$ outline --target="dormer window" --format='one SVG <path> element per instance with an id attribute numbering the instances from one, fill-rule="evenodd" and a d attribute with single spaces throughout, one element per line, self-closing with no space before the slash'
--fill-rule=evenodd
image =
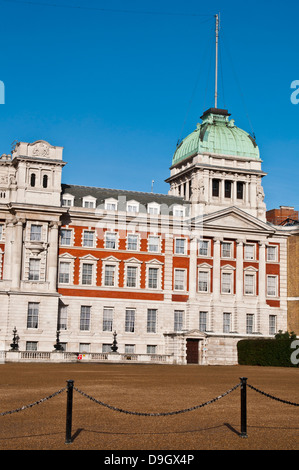
<path id="1" fill-rule="evenodd" d="M 62 206 L 64 206 L 69 207 L 74 206 L 74 196 L 70 194 L 64 194 L 62 197 Z"/>
<path id="2" fill-rule="evenodd" d="M 174 206 L 173 211 L 173 215 L 176 217 L 184 217 L 185 215 L 185 208 L 183 206 L 177 205 L 178 206 Z"/>
<path id="3" fill-rule="evenodd" d="M 129 201 L 127 204 L 127 212 L 132 213 L 138 213 L 139 211 L 139 203 L 135 201 Z"/>
<path id="4" fill-rule="evenodd" d="M 96 200 L 95 198 L 91 196 L 88 196 L 83 198 L 82 206 L 86 208 L 95 208 L 96 206 Z"/>
<path id="5" fill-rule="evenodd" d="M 114 211 L 118 210 L 117 209 L 117 200 L 112 198 L 105 200 L 105 210 Z"/>
<path id="6" fill-rule="evenodd" d="M 155 215 L 159 215 L 160 213 L 160 205 L 157 203 L 150 203 L 148 206 L 148 214 Z"/>

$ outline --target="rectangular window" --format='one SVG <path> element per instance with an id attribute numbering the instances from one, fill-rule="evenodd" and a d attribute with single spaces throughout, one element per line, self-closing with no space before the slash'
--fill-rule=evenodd
<path id="1" fill-rule="evenodd" d="M 114 211 L 117 210 L 117 203 L 115 202 L 116 203 L 112 202 L 106 202 L 105 205 L 105 209 L 108 210 Z"/>
<path id="2" fill-rule="evenodd" d="M 113 265 L 107 265 L 105 266 L 104 279 L 104 285 L 107 286 L 114 286 L 115 284 L 115 266 Z"/>
<path id="3" fill-rule="evenodd" d="M 129 266 L 127 266 L 127 273 L 126 286 L 129 287 L 137 287 L 137 267 Z"/>
<path id="4" fill-rule="evenodd" d="M 83 331 L 89 331 L 90 329 L 91 308 L 90 306 L 81 306 L 80 319 L 80 330 Z"/>
<path id="5" fill-rule="evenodd" d="M 26 351 L 37 351 L 38 342 L 30 341 L 26 341 Z"/>
<path id="6" fill-rule="evenodd" d="M 117 237 L 116 233 L 108 232 L 106 232 L 106 236 L 105 240 L 106 240 L 105 246 L 107 249 L 111 249 L 115 250 L 116 249 L 116 245 Z"/>
<path id="7" fill-rule="evenodd" d="M 174 331 L 182 331 L 183 329 L 183 321 L 184 311 L 180 310 L 175 310 L 174 313 Z"/>
<path id="8" fill-rule="evenodd" d="M 254 245 L 250 245 L 246 244 L 244 250 L 244 256 L 246 260 L 254 260 L 255 258 L 255 247 Z"/>
<path id="9" fill-rule="evenodd" d="M 276 330 L 276 316 L 274 315 L 269 315 L 269 334 L 271 335 L 275 335 L 277 331 Z"/>
<path id="10" fill-rule="evenodd" d="M 224 242 L 221 244 L 222 250 L 222 257 L 225 258 L 231 258 L 232 252 L 232 245 L 233 244 Z"/>
<path id="11" fill-rule="evenodd" d="M 60 236 L 60 242 L 62 246 L 69 246 L 71 245 L 72 231 L 73 230 L 65 229 L 61 229 Z"/>
<path id="12" fill-rule="evenodd" d="M 277 276 L 267 276 L 267 295 L 269 296 L 276 297 L 277 295 Z"/>
<path id="13" fill-rule="evenodd" d="M 41 241 L 41 233 L 42 227 L 41 225 L 37 225 L 33 224 L 31 225 L 30 234 L 30 241 Z"/>
<path id="14" fill-rule="evenodd" d="M 223 316 L 223 332 L 225 333 L 229 333 L 231 330 L 231 313 L 224 313 Z"/>
<path id="15" fill-rule="evenodd" d="M 32 258 L 30 259 L 29 260 L 29 275 L 28 279 L 30 280 L 37 281 L 40 279 L 40 261 L 41 260 Z"/>
<path id="16" fill-rule="evenodd" d="M 79 352 L 82 353 L 89 353 L 90 349 L 90 344 L 88 343 L 79 343 Z"/>
<path id="17" fill-rule="evenodd" d="M 240 182 L 237 182 L 237 199 L 241 200 L 243 199 L 244 191 L 244 183 Z"/>
<path id="18" fill-rule="evenodd" d="M 174 289 L 183 291 L 186 290 L 185 282 L 186 274 L 186 270 L 176 269 L 174 271 Z"/>
<path id="19" fill-rule="evenodd" d="M 159 269 L 157 268 L 149 268 L 148 271 L 148 288 L 153 289 L 157 289 L 158 287 L 158 273 Z"/>
<path id="20" fill-rule="evenodd" d="M 277 246 L 267 246 L 267 261 L 277 261 Z"/>
<path id="21" fill-rule="evenodd" d="M 128 234 L 128 236 L 127 249 L 132 251 L 136 251 L 138 248 L 138 235 L 132 234 Z"/>
<path id="22" fill-rule="evenodd" d="M 202 333 L 203 332 L 207 331 L 207 317 L 208 313 L 205 311 L 200 311 L 199 314 L 199 329 Z"/>
<path id="23" fill-rule="evenodd" d="M 147 345 L 147 354 L 156 354 L 157 348 L 157 346 L 155 345 Z"/>
<path id="24" fill-rule="evenodd" d="M 133 309 L 126 309 L 125 320 L 125 331 L 128 332 L 134 332 L 135 330 L 135 310 Z"/>
<path id="25" fill-rule="evenodd" d="M 93 275 L 93 266 L 92 264 L 84 263 L 82 265 L 82 284 L 85 285 L 92 285 Z"/>
<path id="26" fill-rule="evenodd" d="M 208 256 L 209 252 L 209 241 L 205 240 L 199 240 L 199 255 L 202 256 Z"/>
<path id="27" fill-rule="evenodd" d="M 231 181 L 225 181 L 225 198 L 231 198 L 231 191 L 232 185 Z"/>
<path id="28" fill-rule="evenodd" d="M 247 314 L 246 317 L 246 332 L 247 334 L 251 334 L 253 333 L 254 321 L 254 315 L 252 314 Z"/>
<path id="29" fill-rule="evenodd" d="M 232 292 L 232 273 L 227 273 L 223 272 L 222 275 L 222 290 L 221 288 L 222 293 L 229 294 L 233 293 Z"/>
<path id="30" fill-rule="evenodd" d="M 112 344 L 102 344 L 102 352 L 105 353 L 110 353 L 111 351 Z"/>
<path id="31" fill-rule="evenodd" d="M 83 233 L 83 246 L 86 247 L 93 247 L 94 245 L 94 233 L 93 231 L 89 231 L 85 230 Z"/>
<path id="32" fill-rule="evenodd" d="M 112 331 L 113 321 L 113 312 L 114 312 L 113 308 L 104 307 L 103 314 L 103 331 Z"/>
<path id="33" fill-rule="evenodd" d="M 208 292 L 209 273 L 205 271 L 199 271 L 198 276 L 198 291 L 201 292 Z"/>
<path id="34" fill-rule="evenodd" d="M 220 181 L 217 179 L 213 179 L 212 182 L 212 193 L 213 197 L 219 197 L 219 191 Z"/>
<path id="35" fill-rule="evenodd" d="M 135 352 L 135 345 L 133 344 L 125 344 L 125 354 L 134 354 Z"/>
<path id="36" fill-rule="evenodd" d="M 149 236 L 148 243 L 148 251 L 151 252 L 159 252 L 159 237 L 155 236 Z"/>
<path id="37" fill-rule="evenodd" d="M 59 265 L 59 283 L 62 283 L 69 284 L 70 280 L 70 263 L 66 262 L 60 262 Z"/>
<path id="38" fill-rule="evenodd" d="M 157 310 L 155 309 L 148 309 L 147 312 L 147 333 L 156 333 L 157 312 Z"/>
<path id="39" fill-rule="evenodd" d="M 61 305 L 59 309 L 58 324 L 58 330 L 67 330 L 67 306 L 63 305 Z"/>
<path id="40" fill-rule="evenodd" d="M 38 324 L 39 308 L 39 303 L 31 302 L 30 301 L 28 305 L 27 320 L 27 328 L 38 328 Z"/>
<path id="41" fill-rule="evenodd" d="M 255 275 L 253 274 L 245 274 L 244 281 L 244 294 L 247 295 L 253 295 L 255 291 L 254 287 L 255 281 Z"/>
<path id="42" fill-rule="evenodd" d="M 182 238 L 177 238 L 175 241 L 175 253 L 178 254 L 185 254 L 186 252 L 186 239 Z"/>
<path id="43" fill-rule="evenodd" d="M 3 240 L 3 224 L 0 224 L 0 241 Z"/>

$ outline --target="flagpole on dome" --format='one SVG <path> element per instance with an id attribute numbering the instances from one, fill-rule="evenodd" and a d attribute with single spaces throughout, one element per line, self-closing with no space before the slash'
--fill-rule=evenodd
<path id="1" fill-rule="evenodd" d="M 218 51 L 219 33 L 220 13 L 215 15 L 215 31 L 216 35 L 215 48 L 215 105 L 215 109 L 217 108 L 218 102 L 217 104 L 218 98 Z"/>

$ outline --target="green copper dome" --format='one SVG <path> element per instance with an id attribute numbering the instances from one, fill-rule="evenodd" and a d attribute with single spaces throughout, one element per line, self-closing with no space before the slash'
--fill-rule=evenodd
<path id="1" fill-rule="evenodd" d="M 261 159 L 258 147 L 253 137 L 243 130 L 235 126 L 234 120 L 229 120 L 230 114 L 225 110 L 215 108 L 211 108 L 202 115 L 202 123 L 197 125 L 197 128 L 179 144 L 173 156 L 172 165 L 175 165 L 185 159 L 195 154 L 204 152 L 225 155 L 229 155 L 248 158 L 257 160 Z"/>

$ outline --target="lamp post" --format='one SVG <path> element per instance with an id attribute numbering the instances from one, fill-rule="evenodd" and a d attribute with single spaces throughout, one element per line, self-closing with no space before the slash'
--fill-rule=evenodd
<path id="1" fill-rule="evenodd" d="M 17 334 L 17 330 L 16 327 L 14 327 L 13 332 L 13 338 L 12 342 L 13 341 L 10 345 L 11 349 L 11 351 L 18 351 L 19 349 L 19 347 L 18 342 L 20 338 L 19 337 Z"/>
<path id="2" fill-rule="evenodd" d="M 113 334 L 114 340 L 113 338 L 113 343 L 111 347 L 112 352 L 115 353 L 116 353 L 118 349 L 116 337 L 117 337 L 117 335 L 116 330 Z"/>

